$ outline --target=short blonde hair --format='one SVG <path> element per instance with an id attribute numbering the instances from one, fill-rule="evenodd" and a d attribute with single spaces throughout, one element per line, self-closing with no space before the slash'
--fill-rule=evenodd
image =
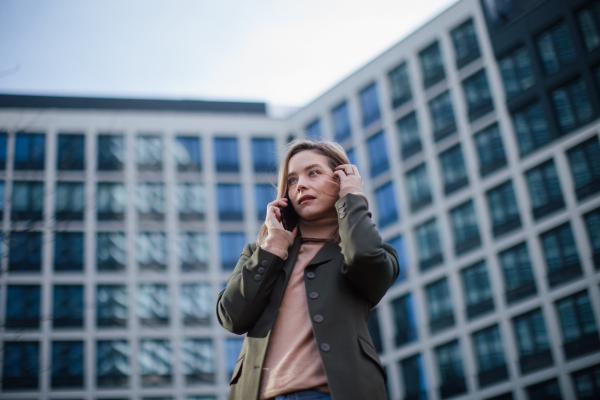
<path id="1" fill-rule="evenodd" d="M 327 157 L 328 165 L 333 172 L 337 166 L 350 163 L 347 155 L 343 148 L 337 142 L 322 140 L 318 141 L 306 140 L 294 140 L 287 145 L 286 155 L 282 163 L 279 173 L 277 189 L 277 198 L 288 197 L 288 184 L 287 177 L 290 160 L 293 156 L 303 151 L 309 150 Z M 263 243 L 267 233 L 267 228 L 264 222 L 258 234 L 257 242 L 259 245 Z M 337 241 L 340 237 L 336 229 L 333 239 Z"/>

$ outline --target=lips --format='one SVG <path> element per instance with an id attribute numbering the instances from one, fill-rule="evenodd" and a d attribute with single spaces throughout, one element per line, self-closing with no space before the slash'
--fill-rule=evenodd
<path id="1" fill-rule="evenodd" d="M 304 195 L 305 196 L 301 196 L 298 200 L 298 204 L 301 205 L 305 202 L 307 201 L 314 200 L 315 198 L 314 196 Z"/>

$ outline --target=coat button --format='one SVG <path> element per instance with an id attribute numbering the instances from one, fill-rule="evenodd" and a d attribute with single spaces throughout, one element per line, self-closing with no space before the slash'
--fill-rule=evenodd
<path id="1" fill-rule="evenodd" d="M 257 271 L 258 271 L 259 274 L 263 274 L 265 272 L 265 268 L 261 267 L 259 267 Z"/>
<path id="2" fill-rule="evenodd" d="M 318 314 L 317 314 L 313 316 L 313 320 L 318 323 L 322 322 L 324 319 L 322 315 Z"/>
<path id="3" fill-rule="evenodd" d="M 306 277 L 310 279 L 314 279 L 316 276 L 317 275 L 313 272 L 307 272 Z"/>
<path id="4" fill-rule="evenodd" d="M 343 201 L 339 203 L 339 207 L 345 207 L 346 205 L 347 204 Z"/>
<path id="5" fill-rule="evenodd" d="M 261 280 L 262 276 L 260 274 L 256 274 L 254 277 L 255 281 L 257 281 L 257 282 Z"/>
<path id="6" fill-rule="evenodd" d="M 340 206 L 338 209 L 339 212 L 345 212 L 346 210 L 347 209 L 343 206 Z"/>
<path id="7" fill-rule="evenodd" d="M 339 213 L 339 218 L 342 219 L 346 216 L 346 213 L 342 211 L 342 212 Z"/>
<path id="8" fill-rule="evenodd" d="M 263 260 L 261 263 L 261 264 L 263 267 L 267 267 L 268 263 L 268 262 L 267 260 Z"/>
<path id="9" fill-rule="evenodd" d="M 309 295 L 310 298 L 313 299 L 317 299 L 319 296 L 320 295 L 316 292 L 311 292 Z"/>
<path id="10" fill-rule="evenodd" d="M 320 347 L 323 352 L 327 352 L 330 351 L 330 345 L 327 343 L 322 343 L 320 346 Z"/>

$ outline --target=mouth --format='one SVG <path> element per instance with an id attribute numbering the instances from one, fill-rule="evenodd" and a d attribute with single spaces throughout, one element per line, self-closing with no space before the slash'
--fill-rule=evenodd
<path id="1" fill-rule="evenodd" d="M 314 196 L 304 195 L 305 196 L 301 196 L 298 200 L 298 205 L 301 205 L 306 203 L 315 199 L 315 197 Z"/>

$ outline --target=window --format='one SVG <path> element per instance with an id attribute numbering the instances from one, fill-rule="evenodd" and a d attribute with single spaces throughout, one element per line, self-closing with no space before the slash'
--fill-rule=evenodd
<path id="1" fill-rule="evenodd" d="M 489 211 L 492 221 L 492 228 L 494 236 L 497 237 L 520 227 L 521 223 L 518 207 L 515 196 L 512 181 L 508 181 L 490 190 L 486 193 Z"/>
<path id="2" fill-rule="evenodd" d="M 449 92 L 445 91 L 444 93 L 429 101 L 429 106 L 430 116 L 432 121 L 435 140 L 438 141 L 456 132 L 456 126 L 453 108 Z"/>
<path id="3" fill-rule="evenodd" d="M 40 327 L 40 285 L 7 285 L 5 328 L 11 330 L 32 329 Z"/>
<path id="4" fill-rule="evenodd" d="M 238 147 L 237 138 L 233 137 L 218 137 L 214 139 L 215 159 L 217 172 L 239 172 Z"/>
<path id="5" fill-rule="evenodd" d="M 227 373 L 226 377 L 228 381 L 232 375 L 242 348 L 243 343 L 243 339 L 239 338 L 227 338 L 225 344 L 226 342 L 226 363 Z"/>
<path id="6" fill-rule="evenodd" d="M 537 292 L 532 266 L 528 252 L 526 243 L 521 243 L 504 251 L 499 254 L 500 263 L 502 268 L 504 278 L 506 301 L 509 304 L 536 294 Z"/>
<path id="7" fill-rule="evenodd" d="M 71 272 L 76 271 L 83 271 L 84 247 L 83 249 L 84 243 L 83 233 L 79 232 L 55 232 L 54 261 L 54 271 L 67 271 Z"/>
<path id="8" fill-rule="evenodd" d="M 557 379 L 552 379 L 547 381 L 546 381 L 530 386 L 526 388 L 528 395 L 528 400 L 562 400 L 563 398 L 561 394 L 560 387 Z"/>
<path id="9" fill-rule="evenodd" d="M 202 167 L 201 146 L 199 137 L 191 136 L 176 136 L 174 144 L 174 157 L 176 161 L 178 171 L 201 171 Z"/>
<path id="10" fill-rule="evenodd" d="M 139 218 L 141 221 L 148 220 L 163 220 L 165 211 L 164 184 L 157 182 L 138 182 L 136 188 L 136 206 Z"/>
<path id="11" fill-rule="evenodd" d="M 600 350 L 600 340 L 592 306 L 587 290 L 565 298 L 555 302 L 560 319 L 564 343 L 563 347 L 566 359 L 569 360 Z"/>
<path id="12" fill-rule="evenodd" d="M 96 258 L 98 271 L 124 271 L 127 260 L 127 251 L 126 253 L 127 243 L 123 232 L 97 232 L 97 241 Z"/>
<path id="13" fill-rule="evenodd" d="M 460 144 L 458 144 L 440 154 L 440 160 L 444 185 L 444 193 L 449 194 L 463 187 L 468 184 L 468 179 L 464 161 Z"/>
<path id="14" fill-rule="evenodd" d="M 379 322 L 379 312 L 377 308 L 375 308 L 370 311 L 367 322 L 367 326 L 369 334 L 373 342 L 373 345 L 376 351 L 380 354 L 383 352 L 382 339 L 380 327 Z"/>
<path id="15" fill-rule="evenodd" d="M 592 400 L 600 398 L 600 365 L 597 364 L 593 366 L 576 372 L 572 374 L 573 382 L 579 400 Z"/>
<path id="16" fill-rule="evenodd" d="M 180 300 L 180 308 L 184 325 L 189 326 L 206 326 L 210 325 L 210 321 L 213 309 L 213 303 L 211 297 L 211 289 L 209 283 L 191 283 L 181 285 Z"/>
<path id="17" fill-rule="evenodd" d="M 582 272 L 574 238 L 571 229 L 570 225 L 568 222 L 540 235 L 548 271 L 548 279 L 550 287 L 554 287 L 565 283 L 581 276 Z"/>
<path id="18" fill-rule="evenodd" d="M 266 219 L 267 205 L 276 198 L 276 188 L 271 184 L 255 184 L 255 197 L 256 213 L 258 221 L 263 221 Z"/>
<path id="19" fill-rule="evenodd" d="M 574 62 L 576 58 L 574 47 L 570 37 L 566 23 L 564 21 L 557 24 L 551 28 L 541 33 L 536 39 L 537 48 L 541 59 L 543 68 L 546 74 L 549 75 L 558 71 L 567 65 Z"/>
<path id="20" fill-rule="evenodd" d="M 184 374 L 187 385 L 207 383 L 215 383 L 216 368 L 215 363 L 216 354 L 213 344 L 212 339 L 184 339 L 182 346 L 182 351 L 181 372 Z"/>
<path id="21" fill-rule="evenodd" d="M 596 269 L 600 269 L 600 208 L 592 211 L 584 215 L 584 219 L 586 224 L 587 231 L 588 233 L 592 251 L 592 256 Z"/>
<path id="22" fill-rule="evenodd" d="M 513 122 L 521 156 L 525 156 L 534 150 L 550 142 L 552 139 L 540 102 L 536 102 L 528 106 L 524 110 L 518 112 L 513 115 Z"/>
<path id="23" fill-rule="evenodd" d="M 372 178 L 377 176 L 382 173 L 389 170 L 389 164 L 387 152 L 386 142 L 385 138 L 384 131 L 380 131 L 372 136 L 367 140 L 367 144 L 369 152 L 370 160 L 370 173 Z"/>
<path id="24" fill-rule="evenodd" d="M 380 119 L 380 111 L 378 99 L 377 90 L 375 82 L 373 82 L 362 90 L 360 92 L 360 100 L 362 112 L 362 117 L 363 127 L 365 127 L 376 121 Z"/>
<path id="25" fill-rule="evenodd" d="M 417 340 L 417 324 L 414 312 L 414 308 L 412 302 L 412 297 L 410 293 L 392 301 L 391 304 L 394 318 L 395 336 L 395 345 L 400 346 Z"/>
<path id="26" fill-rule="evenodd" d="M 414 212 L 431 203 L 431 193 L 425 163 L 423 163 L 406 173 L 406 180 L 410 203 L 411 211 Z"/>
<path id="27" fill-rule="evenodd" d="M 450 32 L 452 37 L 456 58 L 456 62 L 457 68 L 460 68 L 472 61 L 480 57 L 480 52 L 477 37 L 473 21 L 470 17 L 469 19 Z"/>
<path id="28" fill-rule="evenodd" d="M 533 217 L 537 220 L 553 212 L 564 208 L 564 202 L 560 185 L 553 159 L 551 159 L 526 172 L 526 176 L 531 200 Z"/>
<path id="29" fill-rule="evenodd" d="M 83 301 L 83 296 L 84 290 L 82 285 L 55 285 L 53 295 L 53 328 L 62 328 L 66 327 L 70 328 L 75 327 L 83 327 L 84 310 Z"/>
<path id="30" fill-rule="evenodd" d="M 592 51 L 600 46 L 600 2 L 595 1 L 577 13 L 577 18 L 588 53 Z"/>
<path id="31" fill-rule="evenodd" d="M 85 136 L 82 134 L 58 134 L 58 144 L 57 155 L 58 153 L 57 166 L 58 170 L 85 170 Z"/>
<path id="32" fill-rule="evenodd" d="M 252 138 L 252 150 L 254 167 L 254 171 L 258 173 L 277 173 L 277 166 L 275 142 L 273 138 Z"/>
<path id="33" fill-rule="evenodd" d="M 7 150 L 7 141 L 8 137 L 7 132 L 1 132 L 0 130 L 0 170 L 6 170 Z"/>
<path id="34" fill-rule="evenodd" d="M 420 269 L 424 271 L 443 262 L 443 258 L 436 220 L 432 219 L 414 228 L 416 238 Z"/>
<path id="35" fill-rule="evenodd" d="M 167 260 L 166 241 L 165 234 L 161 232 L 139 232 L 136 241 L 136 259 L 141 270 L 145 270 L 164 271 L 166 268 Z"/>
<path id="36" fill-rule="evenodd" d="M 519 363 L 521 374 L 527 374 L 553 365 L 553 360 L 542 312 L 539 308 L 525 314 L 516 317 L 513 319 L 515 335 L 517 339 L 519 354 Z"/>
<path id="37" fill-rule="evenodd" d="M 96 352 L 97 356 L 96 371 L 96 385 L 101 388 L 116 387 L 127 387 L 129 383 L 129 378 L 131 374 L 130 358 L 131 350 L 128 342 L 124 340 L 103 340 L 97 341 Z"/>
<path id="38" fill-rule="evenodd" d="M 483 177 L 496 170 L 506 165 L 506 159 L 505 152 L 499 128 L 496 123 L 475 134 L 474 138 L 478 153 L 479 167 L 480 175 Z"/>
<path id="39" fill-rule="evenodd" d="M 575 189 L 578 200 L 583 200 L 591 195 L 600 191 L 600 145 L 597 135 L 567 151 L 567 153 L 575 186 Z"/>
<path id="40" fill-rule="evenodd" d="M 98 220 L 124 220 L 125 204 L 125 198 L 126 192 L 123 183 L 117 182 L 99 182 L 97 192 L 97 216 Z"/>
<path id="41" fill-rule="evenodd" d="M 238 262 L 241 253 L 246 243 L 246 239 L 243 232 L 220 232 L 221 265 L 223 270 L 233 270 Z"/>
<path id="42" fill-rule="evenodd" d="M 467 392 L 466 384 L 458 340 L 455 340 L 451 342 L 435 348 L 436 360 L 437 361 L 441 384 L 440 389 L 440 397 L 444 399 Z"/>
<path id="43" fill-rule="evenodd" d="M 347 139 L 351 137 L 351 127 L 347 102 L 345 101 L 333 108 L 332 113 L 334 132 L 334 140 L 338 142 L 342 142 Z"/>
<path id="44" fill-rule="evenodd" d="M 137 166 L 139 171 L 158 171 L 162 170 L 163 154 L 163 147 L 162 138 L 157 135 L 139 135 L 136 140 L 136 144 L 135 153 Z"/>
<path id="45" fill-rule="evenodd" d="M 42 235 L 40 232 L 11 232 L 9 238 L 9 271 L 14 272 L 27 272 L 40 271 L 41 267 Z"/>
<path id="46" fill-rule="evenodd" d="M 411 91 L 407 63 L 403 62 L 388 73 L 388 77 L 389 81 L 392 98 L 392 108 L 398 107 L 411 99 Z"/>
<path id="47" fill-rule="evenodd" d="M 83 220 L 84 214 L 84 208 L 85 204 L 84 195 L 85 188 L 83 182 L 56 182 L 55 221 Z"/>
<path id="48" fill-rule="evenodd" d="M 499 60 L 499 64 L 507 97 L 511 97 L 532 87 L 535 83 L 535 76 L 533 72 L 530 56 L 526 48 L 521 46 Z"/>
<path id="49" fill-rule="evenodd" d="M 478 364 L 478 382 L 480 388 L 486 387 L 492 384 L 507 380 L 508 378 L 508 373 L 499 330 L 498 325 L 493 326 L 476 332 L 472 336 Z"/>
<path id="50" fill-rule="evenodd" d="M 243 221 L 243 207 L 241 185 L 239 184 L 218 184 L 217 189 L 219 213 L 219 221 Z"/>
<path id="51" fill-rule="evenodd" d="M 97 314 L 97 326 L 101 328 L 110 327 L 126 327 L 128 316 L 127 306 L 129 302 L 125 285 L 98 285 L 96 294 Z"/>
<path id="52" fill-rule="evenodd" d="M 461 272 L 465 301 L 467 306 L 467 318 L 472 319 L 494 310 L 494 305 L 492 291 L 490 285 L 487 271 L 485 261 L 481 261 L 464 269 Z"/>
<path id="53" fill-rule="evenodd" d="M 44 182 L 28 181 L 14 181 L 13 184 L 12 203 L 11 204 L 13 221 L 24 221 L 43 220 L 44 196 Z"/>
<path id="54" fill-rule="evenodd" d="M 379 213 L 378 218 L 378 225 L 382 228 L 391 223 L 398 221 L 399 217 L 397 211 L 395 197 L 393 183 L 389 182 L 374 190 Z"/>
<path id="55" fill-rule="evenodd" d="M 141 379 L 141 383 L 143 387 L 153 386 L 163 386 L 171 384 L 172 378 L 171 358 L 172 358 L 170 345 L 168 340 L 141 340 L 139 349 L 138 362 Z"/>
<path id="56" fill-rule="evenodd" d="M 569 132 L 591 121 L 594 117 L 594 113 L 586 87 L 585 83 L 580 77 L 574 81 L 551 92 L 551 96 L 553 103 L 555 113 L 558 119 L 560 129 L 564 133 Z"/>
<path id="57" fill-rule="evenodd" d="M 462 84 L 467 104 L 469 120 L 473 121 L 493 110 L 493 103 L 485 71 L 483 69 L 478 72 L 465 79 Z"/>
<path id="58" fill-rule="evenodd" d="M 351 164 L 356 165 L 358 166 L 358 162 L 357 162 L 355 150 L 352 148 L 345 151 Z"/>
<path id="59" fill-rule="evenodd" d="M 185 182 L 181 182 L 177 184 L 175 195 L 176 206 L 179 214 L 179 219 L 182 221 L 186 221 L 203 220 L 206 212 L 206 191 L 204 185 L 200 183 Z"/>
<path id="60" fill-rule="evenodd" d="M 402 158 L 405 159 L 421 151 L 421 142 L 416 114 L 414 111 L 409 114 L 399 119 L 396 123 L 396 125 L 401 145 L 401 150 Z"/>
<path id="61" fill-rule="evenodd" d="M 17 133 L 16 138 L 14 161 L 14 170 L 43 170 L 45 165 L 45 134 L 41 133 Z"/>
<path id="62" fill-rule="evenodd" d="M 137 299 L 137 315 L 142 326 L 165 326 L 169 324 L 169 307 L 170 299 L 167 285 L 163 284 L 140 284 L 138 288 Z"/>
<path id="63" fill-rule="evenodd" d="M 310 140 L 315 140 L 313 141 L 321 140 L 323 137 L 323 133 L 321 127 L 320 120 L 317 118 L 306 126 L 305 130 L 306 132 L 306 138 Z"/>
<path id="64" fill-rule="evenodd" d="M 454 326 L 454 320 L 452 308 L 452 303 L 446 277 L 439 280 L 426 286 L 425 288 L 427 300 L 427 307 L 429 319 L 429 327 L 432 334 L 447 328 Z"/>
<path id="65" fill-rule="evenodd" d="M 84 384 L 84 350 L 82 341 L 52 341 L 52 361 L 51 384 L 52 388 L 83 388 Z"/>
<path id="66" fill-rule="evenodd" d="M 123 135 L 115 135 L 103 134 L 98 136 L 98 171 L 122 171 L 124 166 L 125 146 Z"/>
<path id="67" fill-rule="evenodd" d="M 5 341 L 3 349 L 4 355 L 2 386 L 3 391 L 12 390 L 36 390 L 39 386 L 39 375 L 40 369 L 39 364 L 39 342 L 29 341 L 23 341 L 13 342 Z"/>
<path id="68" fill-rule="evenodd" d="M 444 68 L 438 41 L 436 41 L 421 51 L 419 52 L 419 56 L 423 78 L 423 84 L 425 88 L 429 87 L 445 78 Z"/>
<path id="69" fill-rule="evenodd" d="M 455 208 L 450 211 L 455 244 L 455 249 L 457 256 L 479 246 L 480 242 L 479 230 L 477 225 L 477 221 L 472 201 L 470 200 Z"/>
<path id="70" fill-rule="evenodd" d="M 397 236 L 386 242 L 389 244 L 396 250 L 398 257 L 399 270 L 399 274 L 395 282 L 396 283 L 402 282 L 402 281 L 406 280 L 407 263 L 406 259 L 406 255 L 404 243 L 402 236 Z"/>
<path id="71" fill-rule="evenodd" d="M 421 355 L 417 354 L 413 356 L 402 360 L 401 359 L 400 364 L 402 372 L 402 380 L 404 388 L 405 398 L 407 400 L 427 400 L 427 387 Z"/>
<path id="72" fill-rule="evenodd" d="M 178 257 L 183 271 L 206 271 L 209 260 L 209 254 L 208 239 L 204 233 L 192 232 L 183 232 L 179 234 L 178 241 Z"/>
<path id="73" fill-rule="evenodd" d="M 6 204 L 5 201 L 5 192 L 6 194 L 5 187 L 5 183 L 4 181 L 0 181 L 0 221 L 4 216 L 4 209 Z"/>

